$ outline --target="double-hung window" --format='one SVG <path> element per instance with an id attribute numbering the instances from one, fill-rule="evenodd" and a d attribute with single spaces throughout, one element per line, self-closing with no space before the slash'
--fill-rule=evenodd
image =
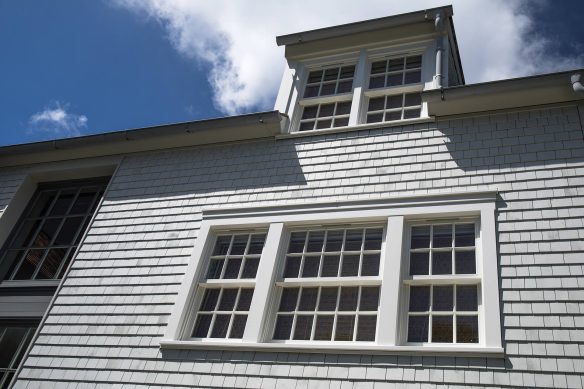
<path id="1" fill-rule="evenodd" d="M 449 352 L 498 353 L 502 351 L 499 319 L 495 233 L 495 197 L 490 191 L 480 195 L 453 195 L 433 197 L 344 204 L 340 203 L 298 207 L 275 207 L 234 210 L 223 213 L 219 210 L 204 211 L 201 231 L 165 337 L 161 342 L 162 347 L 205 347 L 216 348 L 237 347 L 283 351 L 312 349 L 411 352 Z"/>

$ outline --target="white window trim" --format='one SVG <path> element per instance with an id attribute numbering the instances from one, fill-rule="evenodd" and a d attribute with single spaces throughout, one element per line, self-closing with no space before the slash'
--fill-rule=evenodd
<path id="1" fill-rule="evenodd" d="M 189 264 L 164 336 L 160 343 L 161 347 L 178 348 L 230 349 L 319 352 L 326 350 L 342 353 L 349 352 L 427 354 L 497 355 L 503 354 L 501 338 L 499 299 L 497 260 L 495 227 L 496 192 L 466 192 L 468 193 L 392 198 L 382 200 L 336 203 L 317 203 L 309 205 L 231 209 L 209 209 L 203 211 L 203 219 Z M 380 274 L 382 281 L 378 325 L 378 335 L 375 343 L 358 342 L 296 341 L 292 343 L 273 342 L 269 336 L 273 323 L 276 284 L 281 266 L 277 261 L 281 260 L 285 249 L 287 228 L 322 224 L 365 223 L 387 223 L 385 247 L 381 257 Z M 473 216 L 481 219 L 481 252 L 483 260 L 477 261 L 477 267 L 481 267 L 482 277 L 481 286 L 484 318 L 489 318 L 489 325 L 482 325 L 480 344 L 439 344 L 409 345 L 403 342 L 403 309 L 404 291 L 403 268 L 406 264 L 404 257 L 406 250 L 406 230 L 409 222 L 422 219 L 439 218 L 455 218 L 463 216 Z M 243 338 L 239 340 L 185 340 L 185 334 L 192 324 L 191 316 L 195 309 L 195 293 L 214 241 L 214 231 L 251 229 L 269 226 L 257 274 L 262 274 L 255 281 L 255 289 Z"/>

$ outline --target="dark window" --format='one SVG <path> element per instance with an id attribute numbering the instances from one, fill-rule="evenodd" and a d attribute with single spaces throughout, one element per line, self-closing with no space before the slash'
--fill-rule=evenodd
<path id="1" fill-rule="evenodd" d="M 0 389 L 8 388 L 10 383 L 14 376 L 15 372 L 23 358 L 27 348 L 33 336 L 36 329 L 36 324 L 10 324 L 0 322 Z"/>

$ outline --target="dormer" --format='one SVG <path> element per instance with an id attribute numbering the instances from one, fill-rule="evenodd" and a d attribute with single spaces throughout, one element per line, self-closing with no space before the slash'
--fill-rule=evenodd
<path id="1" fill-rule="evenodd" d="M 452 18 L 453 13 L 451 5 L 432 9 L 281 36 L 277 37 L 277 44 L 285 47 L 286 66 L 274 109 L 287 114 L 289 121 L 286 132 L 321 131 L 352 126 L 372 125 L 379 122 L 406 123 L 428 117 L 428 108 L 421 98 L 421 91 L 464 84 L 464 77 L 460 60 Z"/>

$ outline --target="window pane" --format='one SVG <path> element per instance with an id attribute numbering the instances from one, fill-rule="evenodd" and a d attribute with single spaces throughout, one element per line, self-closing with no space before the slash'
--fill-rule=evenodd
<path id="1" fill-rule="evenodd" d="M 388 66 L 387 71 L 391 72 L 392 71 L 396 71 L 403 70 L 404 64 L 404 58 L 397 58 L 395 59 L 390 59 L 388 63 Z"/>
<path id="2" fill-rule="evenodd" d="M 332 120 L 330 119 L 326 119 L 328 120 L 320 120 L 317 122 L 316 129 L 320 129 L 331 128 L 332 124 Z"/>
<path id="3" fill-rule="evenodd" d="M 453 343 L 453 316 L 432 316 L 432 342 L 449 343 Z"/>
<path id="4" fill-rule="evenodd" d="M 213 256 L 222 255 L 226 255 L 228 251 L 231 240 L 231 236 L 219 236 L 217 239 L 213 253 Z"/>
<path id="5" fill-rule="evenodd" d="M 306 256 L 304 259 L 304 266 L 302 272 L 302 277 L 317 277 L 318 275 L 320 260 L 320 256 Z"/>
<path id="6" fill-rule="evenodd" d="M 26 247 L 31 244 L 32 239 L 35 235 L 42 221 L 40 220 L 28 220 L 23 223 L 23 225 L 20 230 L 16 235 L 10 247 L 17 248 Z"/>
<path id="7" fill-rule="evenodd" d="M 408 342 L 428 342 L 428 326 L 429 316 L 410 316 L 408 320 Z"/>
<path id="8" fill-rule="evenodd" d="M 310 106 L 304 107 L 303 112 L 301 119 L 309 119 L 316 118 L 318 109 L 318 105 L 314 106 Z"/>
<path id="9" fill-rule="evenodd" d="M 247 315 L 234 315 L 232 327 L 230 333 L 229 338 L 239 339 L 243 338 L 243 336 L 247 319 Z"/>
<path id="10" fill-rule="evenodd" d="M 478 316 L 457 316 L 456 320 L 457 322 L 457 343 L 478 343 L 479 339 L 478 330 Z"/>
<path id="11" fill-rule="evenodd" d="M 325 81 L 336 80 L 338 77 L 340 68 L 332 68 L 330 69 L 326 69 L 324 73 L 324 77 L 323 80 Z"/>
<path id="12" fill-rule="evenodd" d="M 343 230 L 334 230 L 332 231 L 328 231 L 327 234 L 327 238 L 326 247 L 325 251 L 329 252 L 340 251 L 342 246 L 343 238 Z"/>
<path id="13" fill-rule="evenodd" d="M 45 247 L 51 244 L 57 232 L 57 230 L 61 222 L 61 219 L 47 219 L 42 226 L 38 234 L 33 241 L 32 246 L 37 247 Z"/>
<path id="14" fill-rule="evenodd" d="M 333 82 L 331 83 L 326 83 L 322 85 L 320 94 L 321 96 L 325 96 L 335 94 L 336 84 L 337 83 Z"/>
<path id="15" fill-rule="evenodd" d="M 442 247 L 452 247 L 452 225 L 435 225 L 433 232 L 433 248 Z"/>
<path id="16" fill-rule="evenodd" d="M 369 84 L 369 89 L 371 89 L 383 87 L 385 86 L 385 76 L 383 75 L 379 76 L 370 77 Z"/>
<path id="17" fill-rule="evenodd" d="M 422 252 L 420 253 L 410 253 L 410 275 L 429 275 L 429 252 Z"/>
<path id="18" fill-rule="evenodd" d="M 42 264 L 40 269 L 35 278 L 38 279 L 51 279 L 56 278 L 57 272 L 67 253 L 67 249 L 63 248 L 57 248 L 49 250 L 49 251 Z"/>
<path id="19" fill-rule="evenodd" d="M 359 255 L 343 255 L 342 265 L 341 276 L 345 277 L 348 276 L 357 276 L 359 268 Z"/>
<path id="20" fill-rule="evenodd" d="M 340 75 L 339 77 L 342 78 L 352 78 L 354 75 L 355 70 L 355 66 L 353 65 L 349 66 L 345 66 L 341 68 Z"/>
<path id="21" fill-rule="evenodd" d="M 336 307 L 338 291 L 338 287 L 321 287 L 321 293 L 320 297 L 318 310 L 322 312 L 323 311 L 335 311 Z"/>
<path id="22" fill-rule="evenodd" d="M 405 94 L 405 101 L 404 106 L 414 106 L 421 105 L 421 94 L 417 93 L 412 93 L 408 94 Z"/>
<path id="23" fill-rule="evenodd" d="M 361 271 L 361 276 L 375 276 L 379 275 L 380 254 L 363 254 L 363 261 Z"/>
<path id="24" fill-rule="evenodd" d="M 372 315 L 363 316 L 365 315 L 360 315 L 358 318 L 357 336 L 356 341 L 374 341 L 375 339 L 376 327 L 376 323 L 377 317 Z"/>
<path id="25" fill-rule="evenodd" d="M 25 257 L 20 266 L 17 272 L 12 279 L 18 280 L 22 280 L 31 279 L 34 272 L 39 265 L 45 254 L 46 250 L 40 249 L 31 249 L 26 253 Z"/>
<path id="26" fill-rule="evenodd" d="M 254 291 L 254 289 L 252 288 L 243 288 L 245 289 L 241 289 L 239 299 L 237 305 L 237 310 L 240 311 L 247 311 L 249 310 Z"/>
<path id="27" fill-rule="evenodd" d="M 320 86 L 319 84 L 317 85 L 307 85 L 305 91 L 303 98 L 308 98 L 318 96 L 319 88 L 320 90 Z"/>
<path id="28" fill-rule="evenodd" d="M 456 311 L 471 311 L 476 312 L 478 309 L 478 287 L 475 285 L 465 286 L 457 286 L 456 301 Z"/>
<path id="29" fill-rule="evenodd" d="M 326 340 L 330 341 L 332 337 L 332 333 L 334 321 L 334 315 L 318 315 L 317 317 L 315 331 L 314 340 Z"/>
<path id="30" fill-rule="evenodd" d="M 430 286 L 410 286 L 409 309 L 410 312 L 422 312 L 429 311 L 430 303 Z"/>
<path id="31" fill-rule="evenodd" d="M 371 74 L 376 74 L 383 73 L 386 71 L 386 67 L 387 61 L 383 60 L 384 61 L 377 61 L 372 63 L 371 66 Z"/>
<path id="32" fill-rule="evenodd" d="M 377 98 L 373 98 L 369 99 L 368 110 L 369 112 L 373 111 L 382 110 L 384 109 L 385 98 L 384 97 L 381 97 Z"/>
<path id="33" fill-rule="evenodd" d="M 78 214 L 87 213 L 89 210 L 94 198 L 96 194 L 97 188 L 93 190 L 87 191 L 83 191 L 79 194 L 72 207 L 69 214 Z"/>
<path id="34" fill-rule="evenodd" d="M 279 311 L 282 312 L 293 311 L 296 309 L 297 299 L 298 301 L 299 288 L 284 288 L 282 292 L 281 301 L 280 300 Z"/>
<path id="35" fill-rule="evenodd" d="M 417 226 L 412 228 L 411 243 L 411 249 L 424 248 L 430 248 L 430 226 Z"/>
<path id="36" fill-rule="evenodd" d="M 403 76 L 402 73 L 397 73 L 399 74 L 389 74 L 387 77 L 387 83 L 386 83 L 388 87 L 402 85 Z"/>
<path id="37" fill-rule="evenodd" d="M 352 341 L 353 337 L 355 320 L 355 315 L 339 315 L 337 318 L 336 330 L 335 335 L 335 341 Z"/>
<path id="38" fill-rule="evenodd" d="M 401 120 L 401 111 L 391 111 L 385 113 L 385 121 L 388 121 Z"/>
<path id="39" fill-rule="evenodd" d="M 262 251 L 265 243 L 266 234 L 255 234 L 251 236 L 250 245 L 248 250 L 248 254 L 261 254 Z"/>
<path id="40" fill-rule="evenodd" d="M 405 73 L 405 84 L 417 83 L 421 82 L 421 72 L 420 70 L 416 70 L 414 71 L 410 71 Z"/>
<path id="41" fill-rule="evenodd" d="M 455 226 L 455 246 L 458 247 L 475 246 L 475 224 L 459 224 Z"/>
<path id="42" fill-rule="evenodd" d="M 381 250 L 382 238 L 383 229 L 367 229 L 366 232 L 364 250 Z"/>
<path id="43" fill-rule="evenodd" d="M 16 366 L 11 366 L 11 361 L 15 354 L 17 350 L 27 333 L 29 327 L 7 327 L 5 332 L 0 341 L 0 368 L 16 368 Z"/>
<path id="44" fill-rule="evenodd" d="M 194 330 L 192 336 L 198 338 L 203 338 L 207 337 L 208 331 L 211 323 L 212 317 L 212 315 L 208 314 L 199 314 L 196 321 Z"/>
<path id="45" fill-rule="evenodd" d="M 359 288 L 357 287 L 341 287 L 340 299 L 339 306 L 339 311 L 355 311 L 357 307 L 358 298 L 358 294 Z"/>
<path id="46" fill-rule="evenodd" d="M 455 251 L 455 262 L 456 274 L 476 274 L 476 268 L 475 249 L 470 251 Z"/>
<path id="47" fill-rule="evenodd" d="M 290 242 L 288 250 L 288 253 L 299 253 L 303 252 L 306 236 L 306 232 L 295 232 L 291 234 Z"/>
<path id="48" fill-rule="evenodd" d="M 286 261 L 284 272 L 284 278 L 297 278 L 299 273 L 301 257 L 295 257 L 287 256 Z"/>
<path id="49" fill-rule="evenodd" d="M 201 303 L 200 311 L 214 311 L 218 300 L 220 289 L 206 289 L 205 292 L 204 296 Z"/>
<path id="50" fill-rule="evenodd" d="M 454 302 L 454 287 L 450 285 L 448 286 L 433 286 L 433 311 L 452 311 Z"/>
<path id="51" fill-rule="evenodd" d="M 417 118 L 421 116 L 421 112 L 420 108 L 415 108 L 417 109 L 405 109 L 404 112 L 404 119 L 406 119 Z"/>
<path id="52" fill-rule="evenodd" d="M 236 279 L 238 276 L 242 261 L 242 259 L 240 258 L 230 258 L 227 262 L 226 268 L 225 271 L 223 278 L 226 279 Z"/>
<path id="53" fill-rule="evenodd" d="M 311 71 L 309 74 L 308 79 L 308 83 L 313 83 L 320 82 L 322 78 L 323 72 L 322 70 L 317 70 L 319 71 Z"/>
<path id="54" fill-rule="evenodd" d="M 238 289 L 223 289 L 222 294 L 218 308 L 219 311 L 229 311 L 233 310 L 235 303 L 238 291 Z"/>
<path id="55" fill-rule="evenodd" d="M 352 229 L 346 231 L 346 240 L 344 250 L 347 251 L 360 251 L 362 244 L 363 229 Z"/>
<path id="56" fill-rule="evenodd" d="M 62 278 L 67 270 L 68 267 L 75 252 L 76 248 L 77 247 L 71 247 L 63 264 L 61 267 L 61 269 L 57 278 Z"/>
<path id="57" fill-rule="evenodd" d="M 337 103 L 336 111 L 336 115 L 346 115 L 350 114 L 351 106 L 351 102 L 341 102 Z"/>
<path id="58" fill-rule="evenodd" d="M 432 274 L 436 275 L 447 274 L 452 274 L 452 251 L 433 251 L 432 256 Z"/>
<path id="59" fill-rule="evenodd" d="M 225 338 L 227 334 L 227 329 L 228 331 L 231 315 L 220 314 L 216 315 L 210 337 L 215 338 Z"/>
<path id="60" fill-rule="evenodd" d="M 298 309 L 300 311 L 314 311 L 316 306 L 317 299 L 318 293 L 318 287 L 312 288 L 302 288 Z"/>
<path id="61" fill-rule="evenodd" d="M 339 268 L 340 259 L 340 255 L 325 255 L 323 259 L 323 265 L 321 275 L 323 277 L 337 277 Z"/>
<path id="62" fill-rule="evenodd" d="M 347 117 L 343 118 L 338 118 L 334 119 L 334 122 L 333 127 L 341 127 L 348 126 L 349 118 Z"/>
<path id="63" fill-rule="evenodd" d="M 42 217 L 46 215 L 54 200 L 56 196 L 57 192 L 55 191 L 43 191 L 40 192 L 36 201 L 34 205 L 29 214 L 29 217 Z"/>
<path id="64" fill-rule="evenodd" d="M 60 193 L 58 198 L 49 213 L 49 215 L 53 216 L 58 215 L 62 215 L 66 214 L 75 196 L 75 192 L 78 190 L 65 190 Z"/>
<path id="65" fill-rule="evenodd" d="M 379 287 L 362 287 L 361 293 L 360 304 L 360 308 L 359 306 L 360 311 L 374 311 L 378 310 L 379 298 Z"/>
<path id="66" fill-rule="evenodd" d="M 420 56 L 414 56 L 406 58 L 406 68 L 409 69 L 413 68 L 417 68 L 421 67 L 422 57 Z"/>
<path id="67" fill-rule="evenodd" d="M 276 340 L 286 340 L 290 338 L 291 331 L 293 322 L 293 315 L 278 315 L 277 317 L 273 339 Z"/>
<path id="68" fill-rule="evenodd" d="M 230 255 L 243 255 L 245 251 L 247 245 L 248 239 L 248 235 L 246 234 L 244 235 L 235 235 L 233 241 L 232 247 L 231 248 Z"/>
<path id="69" fill-rule="evenodd" d="M 304 315 L 299 315 L 296 319 L 296 323 L 293 340 L 310 340 L 312 329 L 313 316 L 311 314 L 310 316 Z"/>
<path id="70" fill-rule="evenodd" d="M 244 266 L 242 273 L 241 278 L 255 278 L 256 276 L 257 271 L 259 263 L 259 258 L 246 258 Z"/>
<path id="71" fill-rule="evenodd" d="M 324 237 L 325 234 L 324 231 L 312 231 L 309 233 L 309 237 L 306 251 L 309 252 L 321 252 L 323 247 Z"/>
<path id="72" fill-rule="evenodd" d="M 383 113 L 380 113 L 376 114 L 368 114 L 367 117 L 367 123 L 371 123 L 382 122 L 383 120 Z"/>
<path id="73" fill-rule="evenodd" d="M 209 279 L 219 279 L 221 275 L 221 273 L 224 261 L 223 259 L 212 259 L 210 262 L 209 267 L 206 278 Z"/>
<path id="74" fill-rule="evenodd" d="M 393 95 L 387 96 L 387 99 L 385 108 L 389 109 L 400 108 L 402 107 L 402 95 L 400 94 L 398 95 Z"/>
<path id="75" fill-rule="evenodd" d="M 337 92 L 338 93 L 346 93 L 351 92 L 352 88 L 353 81 L 352 80 L 349 80 L 345 81 L 341 81 L 338 83 Z"/>
<path id="76" fill-rule="evenodd" d="M 319 117 L 324 117 L 333 116 L 335 104 L 333 103 L 329 104 L 322 104 L 320 107 Z"/>

